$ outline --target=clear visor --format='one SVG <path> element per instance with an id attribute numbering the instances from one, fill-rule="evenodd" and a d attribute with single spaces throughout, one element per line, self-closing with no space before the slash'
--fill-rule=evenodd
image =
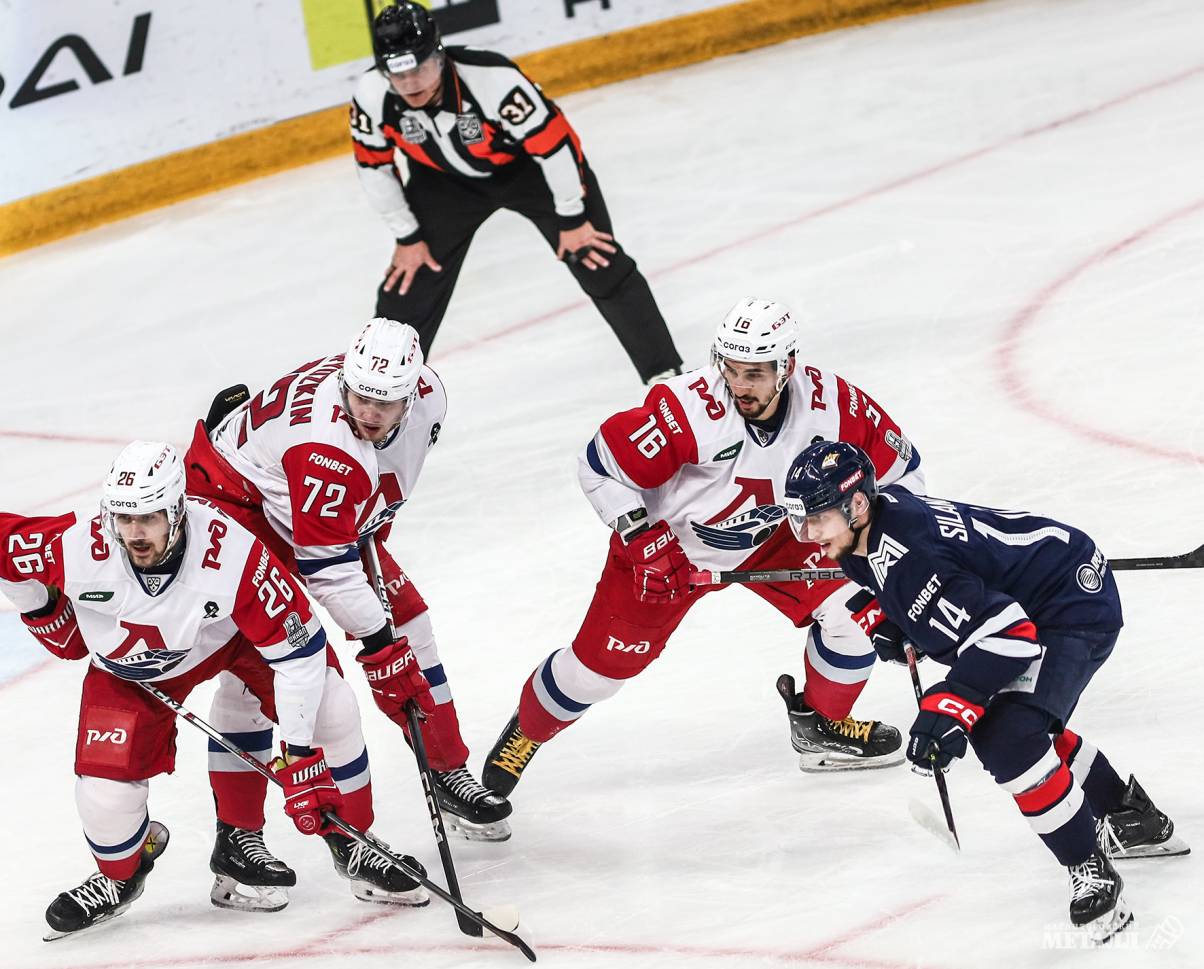
<path id="1" fill-rule="evenodd" d="M 386 60 L 387 76 L 394 90 L 400 95 L 415 95 L 423 93 L 437 84 L 442 72 L 443 64 L 443 55 L 437 52 L 419 63 L 412 54 L 399 55 Z"/>
<path id="2" fill-rule="evenodd" d="M 786 511 L 789 524 L 795 539 L 800 542 L 806 542 L 806 525 L 807 513 L 803 503 L 800 499 L 786 498 L 782 503 Z"/>

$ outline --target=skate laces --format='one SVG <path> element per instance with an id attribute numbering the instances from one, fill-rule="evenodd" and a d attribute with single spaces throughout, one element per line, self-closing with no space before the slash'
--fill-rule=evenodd
<path id="1" fill-rule="evenodd" d="M 1097 820 L 1096 825 L 1096 839 L 1099 846 L 1109 858 L 1125 852 L 1125 847 L 1116 830 L 1106 816 Z"/>
<path id="2" fill-rule="evenodd" d="M 831 730 L 844 736 L 866 743 L 870 742 L 870 736 L 874 721 L 861 721 L 848 716 L 840 721 L 824 718 Z"/>
<path id="3" fill-rule="evenodd" d="M 266 847 L 261 831 L 245 829 L 235 829 L 231 836 L 231 840 L 250 863 L 257 864 L 282 864 L 270 852 Z"/>
<path id="4" fill-rule="evenodd" d="M 395 867 L 387 858 L 360 842 L 356 841 L 352 843 L 347 865 L 347 874 L 353 877 L 360 871 L 361 867 L 383 872 Z"/>
<path id="5" fill-rule="evenodd" d="M 517 776 L 518 776 L 541 744 L 533 741 L 525 736 L 517 726 L 507 739 L 497 757 L 491 762 Z"/>
<path id="6" fill-rule="evenodd" d="M 465 766 L 460 768 L 439 773 L 439 777 L 452 795 L 462 800 L 475 803 L 483 800 L 490 796 L 492 792 L 482 786 L 471 774 Z"/>
<path id="7" fill-rule="evenodd" d="M 91 914 L 92 909 L 98 909 L 106 905 L 116 905 L 120 903 L 119 895 L 123 882 L 111 879 L 100 872 L 96 872 L 77 888 L 68 892 L 67 896 L 80 905 L 86 914 Z"/>
<path id="8" fill-rule="evenodd" d="M 1101 860 L 1094 856 L 1082 864 L 1068 867 L 1071 884 L 1071 902 L 1078 901 L 1095 893 L 1097 889 L 1107 888 L 1113 884 L 1112 880 L 1103 873 Z"/>

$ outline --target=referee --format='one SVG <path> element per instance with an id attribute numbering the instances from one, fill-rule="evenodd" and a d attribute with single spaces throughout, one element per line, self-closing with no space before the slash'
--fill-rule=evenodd
<path id="1" fill-rule="evenodd" d="M 352 102 L 349 121 L 361 185 L 397 240 L 389 269 L 378 291 L 376 315 L 412 323 L 419 332 L 424 353 L 429 354 L 474 234 L 490 215 L 502 208 L 518 212 L 536 226 L 607 321 L 645 383 L 680 372 L 681 360 L 643 274 L 611 234 L 612 226 L 599 185 L 565 116 L 513 62 L 498 53 L 465 47 L 443 47 L 436 22 L 423 6 L 404 0 L 378 13 L 373 25 L 374 67 L 363 75 Z M 407 158 L 410 176 L 404 186 L 394 158 L 399 149 Z"/>

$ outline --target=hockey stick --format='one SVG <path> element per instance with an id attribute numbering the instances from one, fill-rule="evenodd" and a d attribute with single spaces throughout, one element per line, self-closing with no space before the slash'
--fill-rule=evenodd
<path id="1" fill-rule="evenodd" d="M 529 961 L 536 962 L 536 954 L 516 933 L 500 928 L 482 913 L 475 912 L 458 899 L 411 867 L 386 844 L 375 837 L 352 826 L 332 811 L 323 811 L 322 817 L 327 823 L 358 843 L 375 851 L 403 871 L 406 875 L 455 908 L 458 914 L 482 927 L 520 950 Z M 282 782 L 269 768 L 233 743 L 212 726 L 189 711 L 173 698 L 147 682 L 137 681 L 137 685 L 156 698 L 183 719 L 207 735 L 210 739 L 241 760 L 271 783 L 283 788 Z M 494 916 L 502 919 L 509 914 L 509 906 Z"/>
<path id="2" fill-rule="evenodd" d="M 932 771 L 944 813 L 945 820 L 949 833 L 952 837 L 954 850 L 960 852 L 960 842 L 956 829 L 944 774 L 934 763 Z M 910 642 L 905 642 L 904 648 L 918 708 L 922 701 L 923 689 L 918 672 L 915 648 Z M 921 824 L 926 824 L 913 807 L 912 812 Z"/>
<path id="3" fill-rule="evenodd" d="M 449 891 L 454 897 L 463 901 L 435 789 L 434 781 L 420 728 L 420 716 L 417 704 L 412 701 L 406 704 L 410 740 L 423 787 L 431 824 Z M 364 557 L 369 568 L 373 584 L 386 615 L 391 637 L 396 640 L 396 631 L 378 554 L 373 537 L 369 537 L 364 549 Z M 481 926 L 457 913 L 457 921 L 461 932 L 466 935 L 478 937 L 482 935 Z"/>
<path id="4" fill-rule="evenodd" d="M 711 585 L 732 584 L 783 583 L 805 581 L 843 580 L 846 576 L 840 568 L 807 568 L 809 569 L 752 571 L 744 570 L 691 570 L 688 583 L 694 587 Z"/>
<path id="5" fill-rule="evenodd" d="M 803 581 L 809 582 L 844 579 L 845 575 L 840 568 L 810 568 L 793 570 L 786 569 L 757 571 L 753 570 L 691 570 L 689 582 L 691 586 L 731 584 L 784 583 Z M 1113 571 L 1157 570 L 1191 568 L 1204 568 L 1204 544 L 1194 550 L 1180 555 L 1114 559 L 1108 562 Z"/>
<path id="6" fill-rule="evenodd" d="M 1183 554 L 1172 556 L 1133 558 L 1126 558 L 1110 560 L 1109 564 L 1114 571 L 1164 569 L 1195 568 L 1204 568 L 1204 544 L 1194 550 Z"/>

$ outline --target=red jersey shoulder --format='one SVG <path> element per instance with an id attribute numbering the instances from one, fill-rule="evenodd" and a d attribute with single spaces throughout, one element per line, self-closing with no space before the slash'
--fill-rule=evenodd
<path id="1" fill-rule="evenodd" d="M 299 546 L 326 546 L 347 544 L 357 540 L 356 520 L 359 506 L 371 496 L 375 486 L 368 473 L 355 457 L 334 445 L 312 442 L 292 447 L 286 451 L 281 461 L 288 485 L 294 543 Z"/>
<path id="2" fill-rule="evenodd" d="M 671 478 L 681 466 L 698 461 L 698 446 L 686 409 L 672 388 L 664 383 L 650 389 L 643 405 L 614 415 L 602 423 L 600 433 L 611 453 L 623 471 L 641 488 L 657 487 Z"/>
<path id="3" fill-rule="evenodd" d="M 49 517 L 27 517 L 0 512 L 0 576 L 14 582 L 34 580 L 61 588 L 64 582 L 64 535 L 77 524 L 74 513 Z"/>
<path id="4" fill-rule="evenodd" d="M 245 637 L 257 646 L 274 644 L 286 638 L 291 642 L 298 640 L 297 645 L 302 645 L 307 637 L 305 625 L 311 617 L 309 604 L 298 584 L 285 567 L 257 538 L 251 545 L 238 585 L 232 617 L 236 625 Z"/>

